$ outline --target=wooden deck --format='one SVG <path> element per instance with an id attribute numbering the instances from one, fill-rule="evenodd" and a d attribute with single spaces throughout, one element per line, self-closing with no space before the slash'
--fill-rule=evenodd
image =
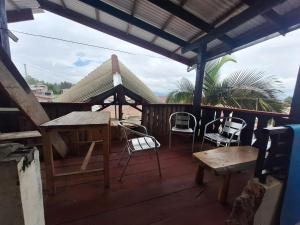
<path id="1" fill-rule="evenodd" d="M 142 153 L 134 157 L 130 164 L 122 182 L 117 181 L 123 167 L 118 165 L 118 161 L 122 147 L 119 143 L 113 143 L 110 157 L 111 179 L 111 188 L 104 190 L 102 181 L 72 180 L 67 180 L 59 185 L 56 196 L 45 197 L 45 213 L 47 225 L 61 224 L 78 225 L 119 225 L 144 225 L 148 224 L 157 225 L 182 225 L 197 225 L 223 225 L 231 210 L 232 201 L 241 191 L 247 180 L 253 175 L 252 171 L 235 174 L 232 179 L 229 195 L 229 204 L 222 206 L 217 200 L 217 195 L 220 182 L 219 178 L 210 173 L 205 174 L 205 186 L 199 186 L 194 182 L 197 165 L 196 161 L 192 158 L 190 139 L 185 137 L 179 137 L 174 143 L 175 147 L 169 150 L 166 142 L 162 142 L 160 156 L 163 176 L 159 178 L 157 166 L 154 155 Z M 58 171 L 64 172 L 81 165 L 81 159 L 74 158 L 54 162 Z M 90 168 L 100 164 L 101 158 L 95 155 L 91 160 Z M 200 146 L 196 145 L 196 149 Z"/>

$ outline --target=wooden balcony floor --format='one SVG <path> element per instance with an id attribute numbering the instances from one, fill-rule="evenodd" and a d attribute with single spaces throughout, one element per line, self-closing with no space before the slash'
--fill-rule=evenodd
<path id="1" fill-rule="evenodd" d="M 61 224 L 76 225 L 141 225 L 151 224 L 156 225 L 200 225 L 223 225 L 231 210 L 233 200 L 241 191 L 247 181 L 252 175 L 252 171 L 235 174 L 232 178 L 229 195 L 229 203 L 224 206 L 219 204 L 217 200 L 217 194 L 220 183 L 220 178 L 209 172 L 205 174 L 205 185 L 199 186 L 194 181 L 197 164 L 192 158 L 190 139 L 185 137 L 180 137 L 175 140 L 174 146 L 170 151 L 167 147 L 167 142 L 163 141 L 160 156 L 163 177 L 159 177 L 157 166 L 154 155 L 142 153 L 136 155 L 130 163 L 122 183 L 117 180 L 123 168 L 117 164 L 122 146 L 118 143 L 113 143 L 110 157 L 111 189 L 104 189 L 102 181 L 73 181 L 67 180 L 58 187 L 56 196 L 45 197 L 45 213 L 47 225 Z M 54 162 L 58 171 L 67 171 L 71 168 L 79 167 L 82 159 L 74 158 Z M 99 156 L 93 156 L 90 167 L 100 164 Z M 211 146 L 204 146 L 210 149 Z"/>

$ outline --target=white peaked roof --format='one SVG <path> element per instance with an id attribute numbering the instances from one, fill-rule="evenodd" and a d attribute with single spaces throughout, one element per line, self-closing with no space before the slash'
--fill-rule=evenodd
<path id="1" fill-rule="evenodd" d="M 148 103 L 159 103 L 160 101 L 150 89 L 135 75 L 124 65 L 119 61 L 116 55 L 112 55 L 110 59 L 105 62 L 100 66 L 91 72 L 70 89 L 61 95 L 55 100 L 58 102 L 93 102 L 97 96 L 105 95 L 109 96 L 110 91 L 120 86 L 133 93 Z"/>

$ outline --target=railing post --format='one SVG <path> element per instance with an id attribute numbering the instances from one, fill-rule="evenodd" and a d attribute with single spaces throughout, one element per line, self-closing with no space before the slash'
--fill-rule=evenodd
<path id="1" fill-rule="evenodd" d="M 7 19 L 5 5 L 5 0 L 0 0 L 0 35 L 0 43 L 1 47 L 5 50 L 6 54 L 10 57 L 10 51 L 9 40 L 7 26 Z"/>
<path id="2" fill-rule="evenodd" d="M 202 96 L 203 82 L 205 74 L 206 54 L 206 44 L 200 47 L 198 51 L 197 60 L 196 77 L 195 84 L 195 88 L 193 102 L 193 113 L 195 116 L 197 120 L 197 129 L 198 131 L 199 120 L 200 122 L 201 104 Z"/>
<path id="3" fill-rule="evenodd" d="M 290 115 L 290 119 L 293 121 L 300 121 L 300 66 L 299 68 L 298 75 L 295 88 L 291 106 Z"/>

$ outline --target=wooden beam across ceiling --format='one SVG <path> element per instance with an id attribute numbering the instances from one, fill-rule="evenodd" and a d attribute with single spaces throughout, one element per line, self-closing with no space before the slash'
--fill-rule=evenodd
<path id="1" fill-rule="evenodd" d="M 279 31 L 283 36 L 286 32 L 285 28 L 284 30 L 285 24 L 281 16 L 275 10 L 271 9 L 261 15 L 268 21 L 272 23 L 278 27 L 280 29 Z M 249 6 L 253 6 L 254 5 L 256 0 L 242 0 L 243 2 Z"/>
<path id="2" fill-rule="evenodd" d="M 38 0 L 41 7 L 46 10 L 79 23 L 110 35 L 124 40 L 141 47 L 157 53 L 174 60 L 187 65 L 191 65 L 191 60 L 167 50 L 163 48 L 150 43 L 140 38 L 134 36 L 123 31 L 117 29 L 101 22 L 95 20 L 89 17 L 83 15 L 72 10 L 46 0 Z"/>
<path id="3" fill-rule="evenodd" d="M 165 30 L 168 25 L 170 24 L 174 17 L 173 13 L 172 15 L 171 13 L 170 15 L 166 21 L 164 23 L 160 29 L 163 30 Z M 179 7 L 183 7 L 187 1 L 188 0 L 180 0 L 179 5 Z M 151 41 L 151 43 L 153 43 L 157 40 L 158 36 L 155 36 Z"/>
<path id="4" fill-rule="evenodd" d="M 17 9 L 19 10 L 14 10 L 6 11 L 7 18 L 7 22 L 9 23 L 25 21 L 32 20 L 34 19 L 33 14 L 31 9 Z"/>
<path id="5" fill-rule="evenodd" d="M 255 44 L 267 38 L 268 37 L 273 36 L 273 37 L 277 36 L 279 32 L 278 27 L 274 26 L 270 26 L 266 27 L 264 23 L 251 31 L 248 35 L 244 35 L 235 39 L 235 45 L 231 47 L 218 48 L 214 49 L 210 49 L 210 51 L 207 56 L 208 59 L 211 60 L 225 55 L 241 49 Z M 299 13 L 300 7 L 299 7 L 294 10 L 291 11 L 281 18 L 285 25 L 283 29 L 289 32 L 294 30 L 300 28 L 300 15 Z M 196 61 L 194 58 L 193 62 L 195 63 Z"/>
<path id="6" fill-rule="evenodd" d="M 170 1 L 164 0 L 159 1 L 155 0 L 148 0 L 148 1 L 157 6 L 177 17 L 190 24 L 198 28 L 207 33 L 214 29 L 214 26 L 208 23 L 196 16 L 187 11 L 180 6 L 175 4 Z M 225 35 L 219 37 L 220 40 L 229 45 L 233 45 L 233 41 L 229 36 Z"/>
<path id="7" fill-rule="evenodd" d="M 150 24 L 129 14 L 106 3 L 100 0 L 99 1 L 89 0 L 78 0 L 90 6 L 98 9 L 126 22 L 131 24 L 144 30 L 148 32 L 156 35 L 168 41 L 180 46 L 184 46 L 188 44 L 188 42 L 177 37 Z"/>
<path id="8" fill-rule="evenodd" d="M 257 16 L 271 9 L 280 3 L 284 2 L 284 0 L 260 0 L 255 2 L 253 5 L 236 16 L 230 19 L 226 22 L 217 27 L 212 30 L 206 35 L 189 44 L 182 48 L 182 52 L 185 53 L 189 51 L 192 51 L 198 48 L 202 45 L 207 43 L 222 36 L 228 32 Z"/>

